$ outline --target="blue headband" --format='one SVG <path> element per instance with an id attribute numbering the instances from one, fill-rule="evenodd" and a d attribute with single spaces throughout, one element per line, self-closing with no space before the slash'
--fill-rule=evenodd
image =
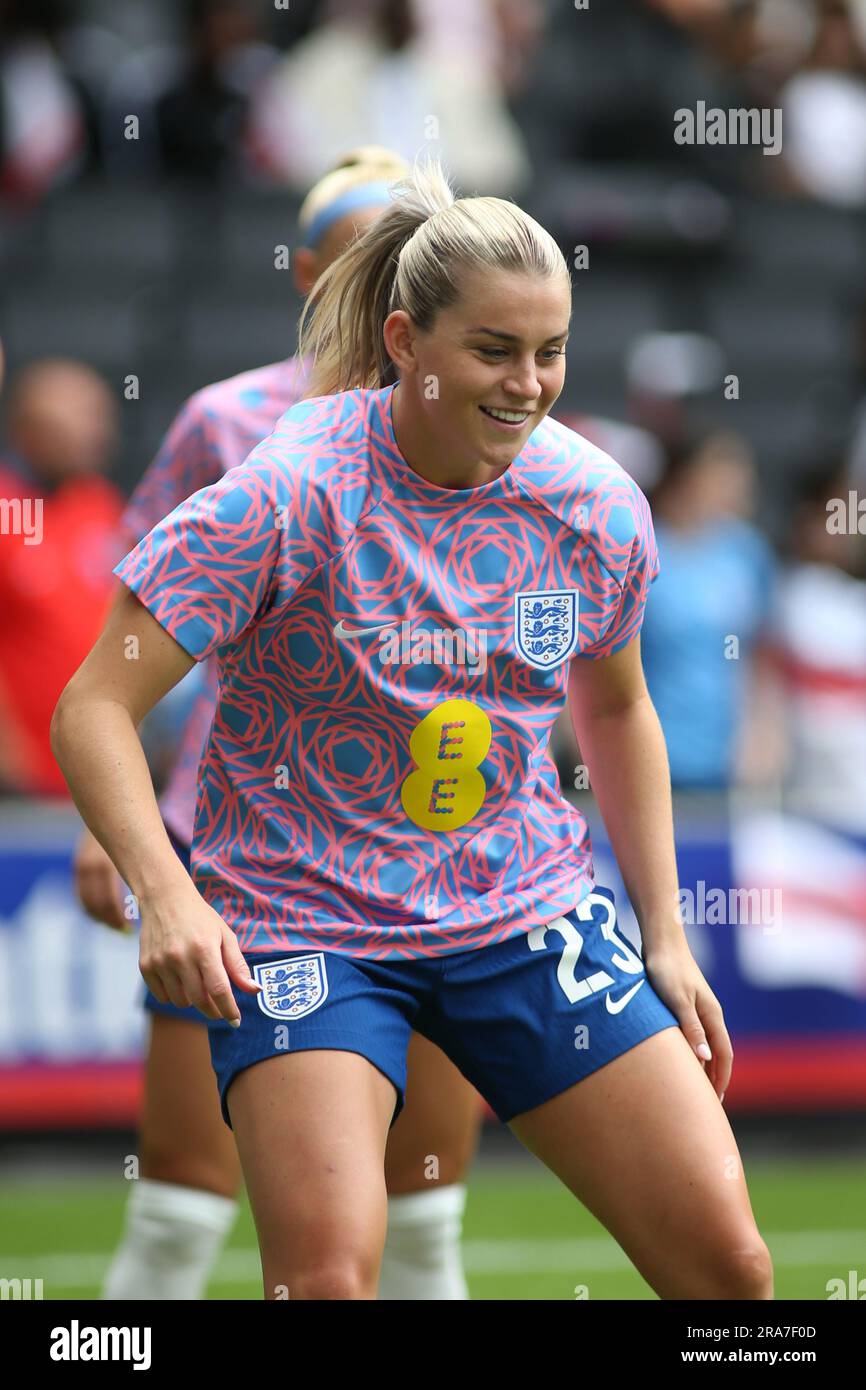
<path id="1" fill-rule="evenodd" d="M 344 215 L 362 206 L 381 207 L 391 202 L 391 185 L 384 181 L 374 181 L 349 188 L 320 210 L 311 221 L 304 238 L 304 244 L 310 249 L 314 249 L 318 244 L 329 227 Z"/>

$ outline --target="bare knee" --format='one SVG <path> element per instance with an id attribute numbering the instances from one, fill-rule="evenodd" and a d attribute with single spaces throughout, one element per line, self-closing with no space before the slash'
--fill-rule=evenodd
<path id="1" fill-rule="evenodd" d="M 335 1301 L 372 1300 L 376 1298 L 378 1279 L 378 1266 L 371 1261 L 364 1261 L 347 1256 L 340 1258 L 318 1260 L 282 1279 L 278 1277 L 277 1267 L 268 1261 L 265 1268 L 265 1297 L 273 1299 Z"/>
<path id="2" fill-rule="evenodd" d="M 720 1256 L 717 1262 L 714 1281 L 718 1286 L 718 1291 L 708 1295 L 713 1298 L 733 1300 L 771 1300 L 773 1296 L 773 1264 L 768 1248 L 758 1235 L 747 1243 L 731 1244 Z"/>
<path id="3" fill-rule="evenodd" d="M 438 1187 L 449 1186 L 465 1182 L 472 1156 L 470 1152 L 455 1152 L 425 1156 L 412 1159 L 404 1154 L 389 1162 L 386 1153 L 385 1172 L 386 1186 L 389 1197 L 433 1190 Z M 430 1160 L 435 1157 L 437 1166 L 433 1169 Z"/>
<path id="4" fill-rule="evenodd" d="M 462 1124 L 446 1127 L 445 1123 L 440 1124 L 435 1139 L 432 1131 L 415 1135 L 409 1127 L 400 1128 L 403 1120 L 412 1116 L 401 1115 L 389 1136 L 385 1156 L 385 1176 L 387 1191 L 390 1196 L 425 1191 L 437 1186 L 448 1186 L 465 1182 L 477 1147 L 480 1124 L 480 1111 L 475 1100 L 472 1113 L 465 1116 Z"/>
<path id="5" fill-rule="evenodd" d="M 142 1176 L 153 1180 L 191 1188 L 229 1198 L 237 1198 L 241 1185 L 241 1174 L 238 1160 L 222 1162 L 214 1156 L 198 1156 L 182 1150 L 175 1150 L 166 1145 L 143 1145 L 141 1168 Z"/>

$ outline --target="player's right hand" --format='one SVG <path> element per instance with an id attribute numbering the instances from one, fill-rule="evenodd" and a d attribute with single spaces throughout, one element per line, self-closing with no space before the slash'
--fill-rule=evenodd
<path id="1" fill-rule="evenodd" d="M 189 878 L 186 885 L 174 886 L 167 897 L 141 902 L 140 971 L 146 983 L 159 1002 L 183 1008 L 193 1006 L 210 1019 L 224 1019 L 236 1027 L 240 1025 L 240 1012 L 232 990 L 232 984 L 246 992 L 258 992 L 262 987 L 253 980 L 234 933 L 200 895 Z"/>
<path id="2" fill-rule="evenodd" d="M 77 845 L 74 857 L 75 886 L 78 898 L 88 915 L 114 929 L 124 931 L 131 930 L 131 924 L 124 912 L 123 883 L 111 859 L 89 830 L 85 829 Z"/>

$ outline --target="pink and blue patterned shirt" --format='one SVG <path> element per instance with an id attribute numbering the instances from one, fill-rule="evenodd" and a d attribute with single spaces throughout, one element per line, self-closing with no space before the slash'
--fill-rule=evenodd
<path id="1" fill-rule="evenodd" d="M 594 884 L 586 820 L 563 796 L 548 745 L 554 722 L 565 705 L 570 661 L 608 656 L 636 637 L 658 561 L 649 508 L 638 486 L 607 454 L 548 417 L 502 476 L 480 487 L 452 491 L 424 480 L 402 457 L 393 434 L 390 387 L 304 400 L 289 410 L 243 465 L 180 504 L 114 570 L 178 643 L 197 660 L 217 657 L 220 695 L 201 768 L 192 849 L 192 877 L 205 898 L 236 932 L 244 952 L 325 949 L 378 959 L 417 958 L 482 947 L 530 930 L 575 906 Z"/>

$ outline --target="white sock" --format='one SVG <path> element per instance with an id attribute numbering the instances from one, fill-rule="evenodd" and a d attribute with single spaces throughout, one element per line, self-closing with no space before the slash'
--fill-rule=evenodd
<path id="1" fill-rule="evenodd" d="M 424 1191 L 389 1197 L 387 1237 L 382 1261 L 378 1296 L 380 1300 L 466 1300 L 469 1295 L 463 1271 L 460 1245 L 463 1213 L 466 1199 L 466 1187 L 460 1183 Z"/>
<path id="2" fill-rule="evenodd" d="M 105 1280 L 101 1296 L 102 1300 L 202 1300 L 208 1275 L 236 1215 L 237 1201 L 210 1192 L 149 1179 L 139 1179 L 133 1182 L 127 1206 L 124 1235 Z"/>

